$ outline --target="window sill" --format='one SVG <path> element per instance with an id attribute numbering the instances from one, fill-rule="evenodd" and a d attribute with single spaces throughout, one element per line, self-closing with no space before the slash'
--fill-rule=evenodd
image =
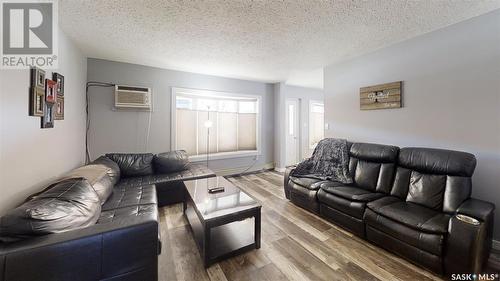
<path id="1" fill-rule="evenodd" d="M 225 152 L 209 154 L 209 161 L 212 160 L 226 159 L 247 157 L 256 156 L 260 155 L 260 152 L 256 150 L 247 150 L 249 151 L 245 151 Z M 203 155 L 189 156 L 190 163 L 191 162 L 202 162 L 207 160 L 207 155 L 205 154 L 201 154 Z"/>

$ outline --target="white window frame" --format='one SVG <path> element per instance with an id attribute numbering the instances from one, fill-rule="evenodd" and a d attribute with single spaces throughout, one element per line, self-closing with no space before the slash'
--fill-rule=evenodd
<path id="1" fill-rule="evenodd" d="M 310 130 L 311 126 L 312 114 L 312 107 L 316 104 L 322 104 L 324 110 L 324 101 L 318 100 L 310 100 L 309 103 L 308 122 L 309 123 L 308 125 L 309 131 L 307 132 L 308 134 L 308 145 L 309 149 L 313 149 L 316 148 L 312 145 L 311 144 L 311 140 L 312 138 Z M 322 127 L 323 129 L 323 133 L 325 129 L 324 123 Z"/>
<path id="2" fill-rule="evenodd" d="M 178 95 L 203 96 L 210 98 L 216 97 L 223 98 L 228 98 L 235 97 L 239 100 L 244 99 L 257 100 L 257 114 L 256 118 L 257 122 L 256 135 L 256 150 L 245 150 L 230 152 L 209 153 L 209 159 L 211 160 L 237 158 L 257 156 L 261 156 L 261 132 L 262 128 L 261 124 L 262 114 L 262 97 L 258 95 L 254 95 L 235 93 L 218 91 L 199 89 L 172 87 L 171 110 L 171 122 L 170 126 L 171 136 L 171 150 L 177 149 L 176 136 L 176 100 Z M 189 160 L 192 162 L 197 162 L 206 161 L 208 155 L 204 154 L 189 156 Z"/>

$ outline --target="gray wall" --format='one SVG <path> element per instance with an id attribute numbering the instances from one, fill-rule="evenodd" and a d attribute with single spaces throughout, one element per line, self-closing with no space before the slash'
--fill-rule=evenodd
<path id="1" fill-rule="evenodd" d="M 319 101 L 323 101 L 324 98 L 322 90 L 289 85 L 282 83 L 277 83 L 274 85 L 275 115 L 275 149 L 274 154 L 276 166 L 279 170 L 285 167 L 286 157 L 286 107 L 285 102 L 287 98 L 294 98 L 299 99 L 300 109 L 299 117 L 300 121 L 300 138 L 299 142 L 300 150 L 300 158 L 306 158 L 310 156 L 312 152 L 308 145 L 309 141 L 309 102 L 312 100 Z"/>
<path id="2" fill-rule="evenodd" d="M 409 146 L 433 147 L 467 151 L 476 155 L 478 163 L 473 180 L 473 196 L 500 205 L 500 9 L 493 12 L 392 46 L 354 59 L 346 62 L 325 67 L 325 122 L 329 123 L 330 128 L 325 135 L 332 137 L 344 137 L 354 141 L 361 141 Z M 365 86 L 403 80 L 404 108 L 391 110 L 359 111 L 359 88 Z M 496 216 L 495 238 L 500 240 L 500 215 Z"/>
<path id="3" fill-rule="evenodd" d="M 29 87 L 30 75 L 28 70 L 0 70 L 0 188 L 1 192 L 0 201 L 0 214 L 18 205 L 30 194 L 40 190 L 51 180 L 68 171 L 84 163 L 85 109 L 86 59 L 82 54 L 63 33 L 59 30 L 59 72 L 65 76 L 65 120 L 55 121 L 55 128 L 49 129 L 40 129 L 40 117 L 34 117 L 28 116 Z M 52 77 L 51 71 L 46 71 L 47 77 Z"/>
<path id="4" fill-rule="evenodd" d="M 211 160 L 210 168 L 221 174 L 242 172 L 255 162 L 250 171 L 273 166 L 273 156 L 274 112 L 273 85 L 271 84 L 212 76 L 169 70 L 118 62 L 95 59 L 88 59 L 88 81 L 110 82 L 120 84 L 152 87 L 154 108 L 151 117 L 151 125 L 149 141 L 146 140 L 149 116 L 149 112 L 125 111 L 116 111 L 112 110 L 114 98 L 112 88 L 91 88 L 89 92 L 90 102 L 90 115 L 91 121 L 89 137 L 90 149 L 92 159 L 109 152 L 159 152 L 170 151 L 171 101 L 171 87 L 181 87 L 258 95 L 262 96 L 262 136 L 261 143 L 262 155 L 258 156 L 257 161 L 252 157 L 217 160 Z"/>

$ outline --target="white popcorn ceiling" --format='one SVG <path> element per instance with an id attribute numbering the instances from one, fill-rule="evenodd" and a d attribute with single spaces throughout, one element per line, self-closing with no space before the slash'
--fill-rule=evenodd
<path id="1" fill-rule="evenodd" d="M 269 82 L 285 81 L 289 84 L 321 88 L 323 83 L 322 70 L 324 66 L 363 54 L 500 8 L 500 0 L 487 1 L 475 0 L 421 0 L 315 1 L 311 0 L 281 1 L 217 0 L 205 1 L 75 0 L 59 0 L 60 26 L 77 44 L 87 56 L 205 74 Z"/>

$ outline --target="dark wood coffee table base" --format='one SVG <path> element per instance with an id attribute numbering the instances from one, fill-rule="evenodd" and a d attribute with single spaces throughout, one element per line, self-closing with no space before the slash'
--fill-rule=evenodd
<path id="1" fill-rule="evenodd" d="M 223 217 L 210 220 L 203 223 L 199 218 L 198 210 L 196 209 L 190 196 L 186 196 L 184 204 L 184 214 L 188 221 L 205 266 L 208 267 L 213 264 L 224 259 L 238 255 L 249 250 L 260 248 L 261 230 L 261 207 L 230 214 Z"/>

